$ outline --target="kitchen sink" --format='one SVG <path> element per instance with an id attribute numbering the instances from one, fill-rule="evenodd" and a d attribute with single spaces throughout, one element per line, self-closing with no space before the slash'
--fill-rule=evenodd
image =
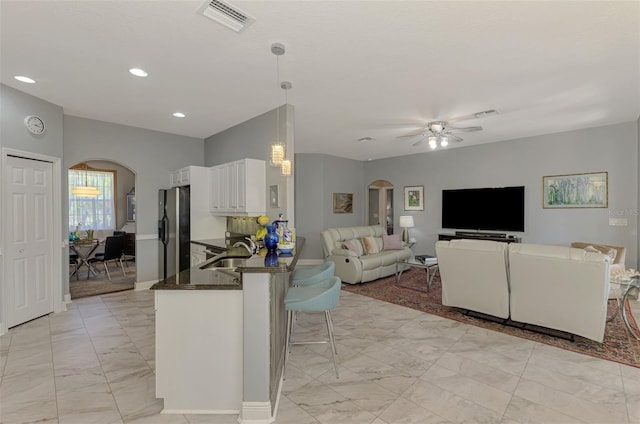
<path id="1" fill-rule="evenodd" d="M 235 269 L 240 266 L 243 266 L 246 262 L 247 257 L 224 257 L 209 263 L 207 263 L 200 268 L 203 269 L 216 270 L 225 269 Z"/>

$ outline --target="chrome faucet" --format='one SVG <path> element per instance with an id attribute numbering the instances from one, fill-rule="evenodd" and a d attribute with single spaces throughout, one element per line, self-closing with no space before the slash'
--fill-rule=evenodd
<path id="1" fill-rule="evenodd" d="M 246 248 L 250 255 L 252 255 L 256 253 L 257 247 L 255 243 L 248 236 L 245 240 L 249 241 L 250 245 L 248 245 L 245 243 L 240 241 L 233 244 L 233 247 L 242 247 Z"/>

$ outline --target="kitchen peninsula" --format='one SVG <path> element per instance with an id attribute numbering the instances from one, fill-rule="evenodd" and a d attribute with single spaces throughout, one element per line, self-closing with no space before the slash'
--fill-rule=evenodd
<path id="1" fill-rule="evenodd" d="M 278 253 L 277 261 L 257 254 L 242 260 L 249 253 L 243 248 L 234 248 L 154 285 L 156 313 L 156 396 L 164 399 L 164 413 L 202 413 L 239 414 L 239 422 L 268 423 L 273 421 L 281 381 L 286 333 L 286 315 L 284 301 L 290 278 L 304 244 L 304 238 L 298 238 L 293 254 Z M 217 268 L 213 265 L 224 259 L 241 260 L 242 264 L 236 268 L 229 267 Z"/>

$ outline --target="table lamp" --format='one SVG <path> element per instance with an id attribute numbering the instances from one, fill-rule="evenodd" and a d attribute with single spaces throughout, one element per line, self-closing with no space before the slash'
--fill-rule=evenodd
<path id="1" fill-rule="evenodd" d="M 414 223 L 413 216 L 400 216 L 399 220 L 399 226 L 403 228 L 403 232 L 402 239 L 405 243 L 409 243 L 409 233 L 408 228 L 410 228 L 414 227 Z"/>

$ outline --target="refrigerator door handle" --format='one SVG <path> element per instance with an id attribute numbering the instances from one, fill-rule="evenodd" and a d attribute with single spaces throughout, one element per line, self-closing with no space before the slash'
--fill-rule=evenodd
<path id="1" fill-rule="evenodd" d="M 164 245 L 168 244 L 169 238 L 169 236 L 168 231 L 169 233 L 168 218 L 164 215 L 162 219 L 160 222 L 160 229 L 159 236 L 161 241 Z"/>

